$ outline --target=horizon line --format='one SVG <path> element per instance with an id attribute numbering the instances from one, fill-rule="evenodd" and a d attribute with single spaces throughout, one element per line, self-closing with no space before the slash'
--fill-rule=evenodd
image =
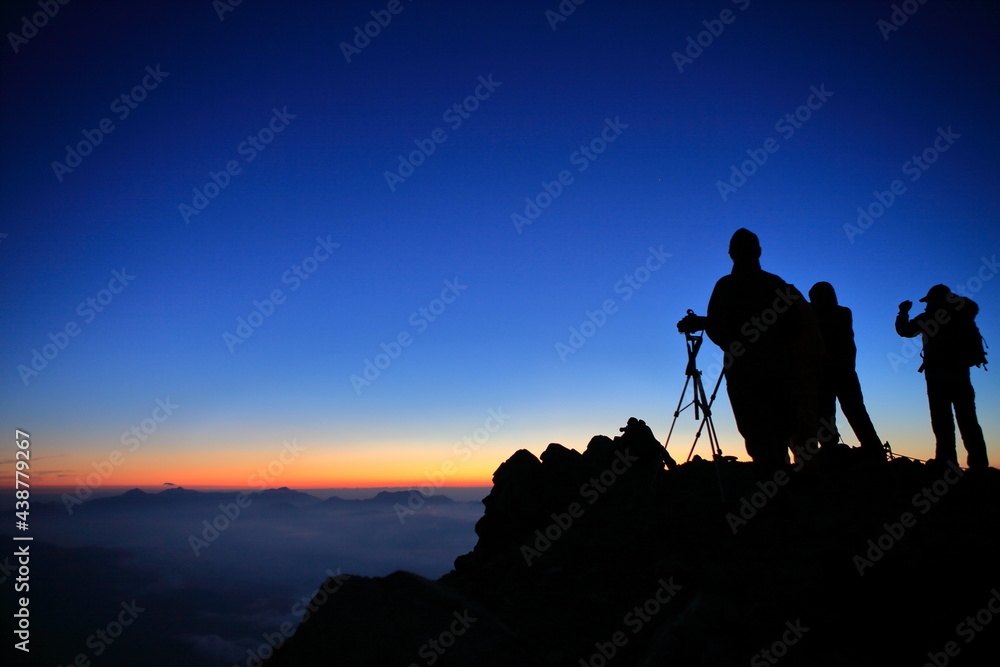
<path id="1" fill-rule="evenodd" d="M 107 493 L 120 491 L 125 492 L 135 489 L 146 490 L 150 489 L 165 490 L 175 489 L 198 490 L 243 491 L 249 493 L 267 490 L 278 490 L 283 488 L 300 491 L 317 490 L 333 490 L 356 491 L 387 489 L 400 489 L 404 490 L 425 488 L 444 489 L 469 489 L 492 488 L 493 483 L 478 485 L 385 485 L 363 486 L 293 486 L 285 485 L 264 487 L 264 488 L 229 485 L 204 485 L 164 484 L 154 485 L 144 484 L 122 485 L 104 485 L 90 489 L 93 494 Z M 76 492 L 79 487 L 62 485 L 36 485 L 31 487 L 31 491 L 42 493 Z M 14 492 L 18 489 L 14 486 L 0 485 L 0 493 Z"/>

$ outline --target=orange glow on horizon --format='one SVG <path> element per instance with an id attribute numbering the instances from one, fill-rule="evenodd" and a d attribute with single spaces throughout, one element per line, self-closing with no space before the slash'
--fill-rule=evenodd
<path id="1" fill-rule="evenodd" d="M 439 483 L 416 474 L 400 477 L 378 477 L 374 475 L 362 477 L 309 477 L 275 480 L 269 485 L 264 479 L 254 484 L 241 483 L 237 480 L 212 476 L 207 473 L 203 475 L 167 475 L 168 480 L 179 478 L 182 482 L 164 482 L 162 474 L 142 475 L 114 480 L 113 484 L 90 485 L 95 491 L 110 488 L 124 489 L 160 487 L 167 488 L 182 487 L 190 489 L 224 489 L 257 490 L 267 488 L 317 489 L 336 488 L 360 489 L 365 488 L 413 488 L 431 486 L 436 488 L 459 487 L 492 487 L 492 472 L 482 476 L 452 476 Z M 57 490 L 75 489 L 77 485 L 75 479 L 32 484 L 31 489 L 50 492 Z M 0 487 L 6 492 L 15 490 L 9 480 L 0 480 Z"/>
<path id="2" fill-rule="evenodd" d="M 50 466 L 39 466 L 32 471 L 31 489 L 50 492 L 87 487 L 94 491 L 123 488 L 168 488 L 172 485 L 187 488 L 224 488 L 248 490 L 285 487 L 295 488 L 462 487 L 491 487 L 493 471 L 513 452 L 496 453 L 479 452 L 463 457 L 441 448 L 407 447 L 393 444 L 346 447 L 277 447 L 244 449 L 235 457 L 233 451 L 181 448 L 167 452 L 139 452 L 127 456 L 117 465 L 108 462 L 107 455 L 93 457 L 77 453 L 64 455 Z M 0 475 L 0 487 L 10 489 L 13 485 L 12 475 Z"/>

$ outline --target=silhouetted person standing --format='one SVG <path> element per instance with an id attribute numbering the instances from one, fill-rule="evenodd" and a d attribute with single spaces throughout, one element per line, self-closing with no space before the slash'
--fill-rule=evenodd
<path id="1" fill-rule="evenodd" d="M 779 277 L 762 270 L 759 261 L 761 250 L 757 236 L 746 229 L 739 229 L 733 234 L 729 247 L 729 254 L 733 261 L 733 271 L 719 280 L 713 290 L 705 317 L 689 315 L 677 325 L 682 332 L 703 330 L 724 352 L 727 391 L 738 428 L 759 473 L 768 473 L 787 463 L 789 440 L 795 421 L 795 409 L 791 399 L 791 344 L 796 333 L 796 301 L 803 299 L 797 290 Z"/>
<path id="2" fill-rule="evenodd" d="M 810 441 L 816 441 L 822 419 L 821 402 L 824 372 L 827 366 L 827 351 L 818 318 L 812 306 L 796 289 L 794 307 L 795 311 L 796 331 L 791 343 L 791 366 L 790 370 L 791 398 L 795 416 L 791 438 L 792 448 L 797 454 L 809 446 Z"/>
<path id="3" fill-rule="evenodd" d="M 967 463 L 970 468 L 988 468 L 988 459 L 984 438 L 976 413 L 975 396 L 970 377 L 970 367 L 985 362 L 978 330 L 973 323 L 979 306 L 970 299 L 952 294 L 947 285 L 934 285 L 920 301 L 926 303 L 925 311 L 909 320 L 910 300 L 900 303 L 895 325 L 898 334 L 905 337 L 923 336 L 923 363 L 918 370 L 925 373 L 932 428 L 936 439 L 935 459 L 941 463 L 958 462 L 956 445 L 955 420 L 958 425 L 967 454 Z"/>
<path id="4" fill-rule="evenodd" d="M 827 352 L 827 363 L 823 373 L 820 391 L 820 404 L 821 426 L 818 439 L 822 445 L 836 444 L 839 440 L 839 433 L 836 427 L 836 404 L 839 400 L 842 409 L 862 448 L 875 459 L 885 460 L 885 450 L 865 406 L 856 367 L 857 350 L 854 337 L 852 312 L 849 308 L 839 305 L 833 286 L 827 282 L 818 282 L 809 290 L 809 297 L 821 329 Z"/>

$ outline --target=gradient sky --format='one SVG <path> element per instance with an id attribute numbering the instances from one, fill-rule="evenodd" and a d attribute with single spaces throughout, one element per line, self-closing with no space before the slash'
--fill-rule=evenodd
<path id="1" fill-rule="evenodd" d="M 73 485 L 120 452 L 101 486 L 257 486 L 269 464 L 268 486 L 328 487 L 426 484 L 428 475 L 447 485 L 487 485 L 496 466 L 521 446 L 539 454 L 550 441 L 581 449 L 595 433 L 614 435 L 630 416 L 643 418 L 664 438 L 684 379 L 685 347 L 674 325 L 689 307 L 702 314 L 715 281 L 730 270 L 727 239 L 740 226 L 760 235 L 763 267 L 806 291 L 815 281 L 830 281 L 854 313 L 862 384 L 878 432 L 901 452 L 924 458 L 933 451 L 923 380 L 912 348 L 892 330 L 896 306 L 943 282 L 980 303 L 979 325 L 988 342 L 1000 341 L 998 76 L 1000 9 L 995 2 L 924 3 L 894 31 L 889 2 L 587 2 L 556 22 L 557 1 L 413 2 L 338 2 L 244 2 L 230 11 L 202 2 L 69 3 L 25 42 L 7 37 L 2 58 L 2 156 L 0 426 L 32 433 L 34 486 Z M 999 457 L 998 373 L 972 369 L 981 418 L 995 464 Z M 905 189 L 860 235 L 845 231 L 897 178 Z M 239 344 L 225 338 L 278 288 L 284 300 Z M 716 418 L 725 453 L 746 456 L 723 391 Z M 572 355 L 556 347 L 610 299 L 612 311 Z M 767 145 L 773 150 L 739 188 L 722 196 L 717 183 Z M 402 183 L 385 175 L 432 137 L 444 139 Z M 402 334 L 408 345 L 366 386 L 351 382 Z M 228 166 L 226 185 L 194 216 L 179 208 Z M 529 226 L 512 221 L 545 187 L 561 191 Z M 3 32 L 22 32 L 35 3 L 5 3 Z M 374 13 L 392 20 L 347 57 L 343 48 Z M 86 134 L 101 140 L 70 172 L 55 166 Z M 683 459 L 694 433 L 693 417 L 684 417 L 670 449 Z M 35 376 L 22 372 L 53 338 L 65 344 Z M 104 292 L 117 271 L 135 277 L 116 293 Z M 6 437 L 4 482 L 12 476 L 13 437 Z M 701 362 L 712 383 L 714 346 L 705 346 Z M 143 442 L 122 436 L 152 417 Z M 447 111 L 479 92 L 466 117 Z M 910 160 L 929 149 L 934 162 L 919 171 Z M 145 82 L 133 106 L 120 98 Z M 338 245 L 328 257 L 316 239 Z M 679 64 L 674 52 L 696 56 Z"/>

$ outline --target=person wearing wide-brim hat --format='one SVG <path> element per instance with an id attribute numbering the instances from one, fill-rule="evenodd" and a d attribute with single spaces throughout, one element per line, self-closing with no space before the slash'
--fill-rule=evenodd
<path id="1" fill-rule="evenodd" d="M 981 337 L 974 321 L 979 309 L 977 304 L 970 299 L 953 294 L 946 285 L 939 284 L 932 287 L 920 301 L 926 304 L 925 311 L 910 319 L 908 314 L 913 302 L 907 301 L 900 303 L 895 325 L 898 334 L 905 337 L 923 336 L 923 362 L 918 370 L 925 373 L 931 422 L 936 441 L 935 460 L 940 463 L 958 463 L 955 428 L 956 420 L 967 454 L 968 468 L 985 468 L 989 465 L 984 436 L 976 414 L 975 397 L 970 374 L 971 366 L 985 363 Z"/>

